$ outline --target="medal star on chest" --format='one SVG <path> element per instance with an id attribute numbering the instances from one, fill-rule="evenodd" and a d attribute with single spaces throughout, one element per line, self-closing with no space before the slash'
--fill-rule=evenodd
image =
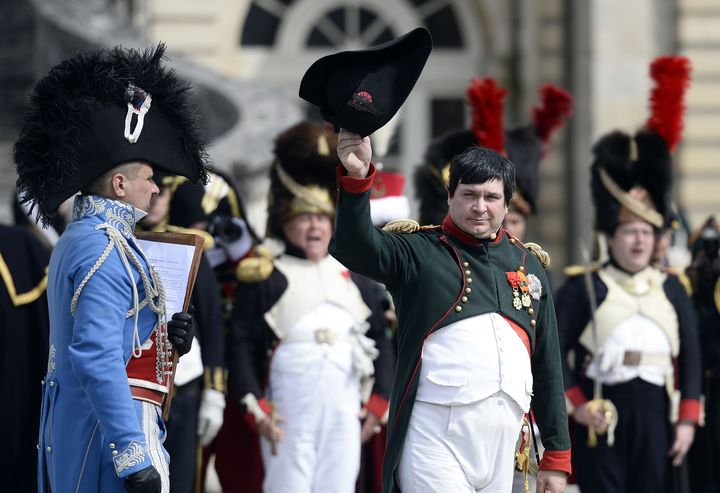
<path id="1" fill-rule="evenodd" d="M 513 307 L 517 310 L 530 307 L 533 300 L 539 301 L 542 293 L 542 287 L 539 279 L 533 274 L 526 275 L 524 266 L 519 266 L 516 271 L 512 271 L 506 272 L 506 278 L 512 289 L 513 299 Z"/>

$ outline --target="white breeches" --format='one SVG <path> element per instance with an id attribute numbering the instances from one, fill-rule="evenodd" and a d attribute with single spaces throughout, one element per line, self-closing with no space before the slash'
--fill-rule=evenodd
<path id="1" fill-rule="evenodd" d="M 141 415 L 141 424 L 146 441 L 147 446 L 147 450 L 153 465 L 160 475 L 162 482 L 162 493 L 170 493 L 169 466 L 169 456 L 163 445 L 166 438 L 166 431 L 164 422 L 161 416 L 161 410 L 159 406 L 148 402 L 135 400 L 136 408 Z"/>
<path id="2" fill-rule="evenodd" d="M 415 401 L 398 471 L 399 484 L 403 493 L 458 492 L 509 493 L 512 488 L 515 451 L 524 413 L 517 403 L 503 392 L 499 392 L 486 399 L 468 405 L 448 406 Z"/>
<path id="3" fill-rule="evenodd" d="M 286 420 L 278 425 L 283 431 L 283 438 L 277 443 L 277 455 L 272 456 L 269 441 L 261 437 L 261 447 L 265 471 L 263 490 L 267 493 L 353 493 L 360 465 L 360 425 L 358 414 L 360 407 L 359 383 L 357 377 L 341 370 L 329 360 L 323 360 L 299 373 L 277 370 L 271 372 L 272 398 L 276 405 L 276 412 Z"/>

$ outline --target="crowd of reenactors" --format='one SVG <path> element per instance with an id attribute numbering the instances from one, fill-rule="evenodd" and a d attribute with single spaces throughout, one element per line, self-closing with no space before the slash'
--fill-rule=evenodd
<path id="1" fill-rule="evenodd" d="M 411 437 L 415 426 L 401 406 L 408 391 L 432 395 L 419 362 L 410 377 L 396 376 L 407 371 L 401 318 L 411 284 L 381 283 L 348 269 L 329 252 L 347 255 L 339 237 L 334 241 L 339 199 L 363 212 L 354 196 L 369 194 L 370 218 L 381 235 L 436 237 L 449 236 L 458 157 L 480 146 L 514 163 L 514 193 L 506 197 L 502 225 L 488 237 L 524 253 L 521 266 L 507 274 L 510 325 L 526 344 L 535 374 L 537 340 L 549 345 L 550 375 L 562 375 L 563 387 L 536 387 L 520 436 L 506 460 L 518 469 L 513 491 L 527 490 L 537 467 L 567 475 L 584 492 L 720 491 L 717 465 L 720 455 L 720 227 L 713 217 L 691 232 L 672 198 L 673 152 L 682 138 L 683 96 L 690 82 L 690 63 L 683 57 L 660 57 L 651 64 L 652 91 L 647 121 L 633 133 L 610 131 L 593 144 L 591 170 L 595 236 L 585 263 L 565 269 L 565 282 L 549 297 L 545 275 L 529 273 L 536 266 L 548 267 L 549 255 L 526 235 L 526 223 L 538 220 L 540 169 L 552 136 L 573 113 L 572 96 L 559 87 L 543 85 L 529 122 L 504 128 L 503 101 L 508 92 L 491 78 L 473 80 L 466 93 L 473 124 L 433 139 L 412 177 L 419 202 L 419 224 L 411 220 L 402 175 L 372 165 L 367 179 L 350 177 L 349 149 L 361 154 L 364 138 L 389 120 L 410 92 L 430 52 L 424 35 L 415 32 L 376 48 L 328 56 L 310 69 L 301 85 L 301 96 L 321 107 L 327 123 L 306 121 L 290 126 L 274 138 L 266 224 L 251 224 L 231 173 L 212 167 L 187 113 L 188 88 L 160 63 L 163 51 L 102 50 L 65 61 L 37 85 L 15 152 L 20 190 L 14 204 L 15 225 L 0 228 L 0 283 L 5 345 L 3 350 L 4 426 L 11 451 L 8 492 L 77 487 L 77 491 L 142 491 L 145 484 L 175 492 L 204 491 L 208 465 L 212 462 L 224 492 L 355 492 L 410 490 L 402 445 L 390 440 L 385 480 L 382 473 L 388 430 L 404 419 Z M 133 230 L 188 233 L 205 238 L 189 315 L 182 312 L 166 320 L 159 310 L 165 300 L 152 269 L 134 242 Z M 132 400 L 145 402 L 127 415 L 98 375 L 111 357 L 128 369 L 113 382 L 130 383 Z M 183 354 L 175 370 L 169 419 L 146 418 L 169 390 L 164 379 L 154 380 L 157 361 L 165 365 L 165 346 Z M 77 324 L 100 325 L 118 304 L 125 329 L 114 345 Z M 471 305 L 472 280 L 466 269 L 463 296 L 454 309 L 459 328 Z M 380 237 L 410 264 L 418 241 Z M 362 82 L 365 86 L 335 107 L 333 90 Z M 554 302 L 554 314 L 539 319 L 532 311 L 540 299 Z M 380 101 L 386 87 L 405 87 L 389 108 Z M 160 446 L 147 439 L 146 420 L 159 423 Z M 380 244 L 377 272 L 392 272 Z M 426 336 L 419 351 L 437 351 L 440 343 Z M 128 364 L 148 353 L 150 371 Z M 570 433 L 556 432 L 557 417 L 566 415 Z M 355 262 L 370 278 L 375 271 L 366 258 Z M 78 193 L 71 216 L 59 204 Z M 126 165 L 150 162 L 150 176 Z M 674 265 L 678 250 L 688 252 L 686 265 Z M 358 141 L 336 132 L 350 125 Z M 144 194 L 150 199 L 145 210 L 135 198 Z M 88 399 L 62 403 L 75 393 Z M 72 436 L 73 424 L 88 413 Z"/>

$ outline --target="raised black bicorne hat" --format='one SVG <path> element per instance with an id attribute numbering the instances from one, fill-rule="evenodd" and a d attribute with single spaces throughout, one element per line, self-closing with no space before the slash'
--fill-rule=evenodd
<path id="1" fill-rule="evenodd" d="M 653 60 L 649 72 L 655 84 L 650 97 L 651 114 L 643 127 L 633 135 L 620 131 L 613 131 L 601 137 L 593 148 L 594 159 L 591 171 L 593 200 L 595 204 L 596 226 L 598 230 L 611 235 L 619 224 L 639 220 L 647 222 L 658 229 L 669 227 L 672 216 L 670 195 L 672 184 L 672 164 L 671 153 L 681 139 L 684 111 L 684 96 L 690 81 L 690 63 L 687 58 L 678 56 L 664 56 Z"/>
<path id="2" fill-rule="evenodd" d="M 116 166 L 133 161 L 147 162 L 154 168 L 171 174 L 184 176 L 193 182 L 204 181 L 206 176 L 204 143 L 197 126 L 198 114 L 190 100 L 191 87 L 162 65 L 166 46 L 161 45 L 142 51 L 124 49 L 120 47 L 81 53 L 60 63 L 38 82 L 31 95 L 30 108 L 13 151 L 18 175 L 17 185 L 24 201 L 38 207 L 38 214 L 45 223 L 52 217 L 61 203 Z"/>
<path id="3" fill-rule="evenodd" d="M 316 61 L 306 72 L 301 82 L 298 96 L 319 107 L 324 119 L 334 125 L 335 129 L 344 128 L 365 137 L 386 124 L 400 108 L 416 83 L 432 49 L 432 38 L 425 28 L 418 28 L 408 33 L 388 42 L 363 50 L 342 52 L 326 56 Z"/>

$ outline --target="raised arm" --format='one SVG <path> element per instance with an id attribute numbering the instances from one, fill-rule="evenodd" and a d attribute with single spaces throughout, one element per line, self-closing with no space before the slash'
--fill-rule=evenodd
<path id="1" fill-rule="evenodd" d="M 360 137 L 345 130 L 341 130 L 338 142 L 338 153 L 343 164 L 342 168 L 338 167 L 338 194 L 337 215 L 334 233 L 328 251 L 350 270 L 380 282 L 391 288 L 398 282 L 405 281 L 413 275 L 418 264 L 418 247 L 413 247 L 414 235 L 400 235 L 384 232 L 374 227 L 371 221 L 369 199 L 374 177 L 374 167 L 371 163 L 371 149 L 369 139 Z"/>

